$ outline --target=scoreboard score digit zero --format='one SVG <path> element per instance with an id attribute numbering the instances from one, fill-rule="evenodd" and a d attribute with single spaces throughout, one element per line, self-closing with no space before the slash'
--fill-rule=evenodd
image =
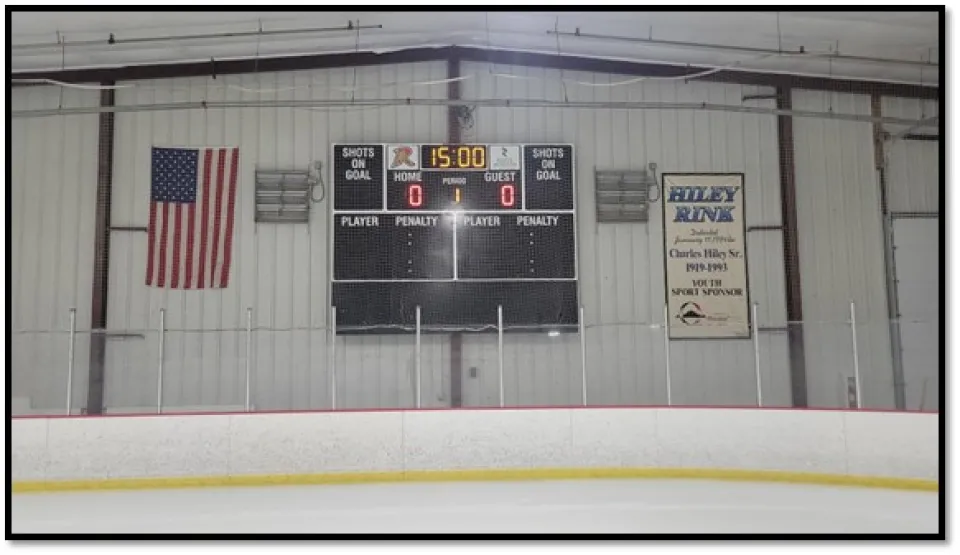
<path id="1" fill-rule="evenodd" d="M 482 328 L 497 324 L 497 307 L 502 305 L 505 325 L 566 327 L 578 324 L 574 152 L 572 145 L 412 144 L 334 144 L 332 151 L 332 305 L 336 307 L 338 333 L 401 331 L 414 325 L 416 306 L 420 306 L 423 326 Z"/>

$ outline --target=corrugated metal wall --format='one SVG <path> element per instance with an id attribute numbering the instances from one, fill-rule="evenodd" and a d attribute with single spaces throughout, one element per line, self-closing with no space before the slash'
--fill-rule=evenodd
<path id="1" fill-rule="evenodd" d="M 15 412 L 23 412 L 28 399 L 36 411 L 65 410 L 68 349 L 69 308 L 77 308 L 77 329 L 89 330 L 90 319 L 97 177 L 98 115 L 85 115 L 11 120 L 11 181 L 8 198 L 10 245 L 8 263 L 11 311 L 11 378 Z M 90 107 L 99 105 L 98 91 L 44 87 L 15 88 L 8 92 L 12 110 L 53 109 L 60 107 Z M 89 334 L 87 330 L 78 336 L 76 343 L 73 407 L 83 406 L 89 355 Z"/>
<path id="2" fill-rule="evenodd" d="M 939 393 L 942 386 L 939 373 L 943 367 L 940 345 L 940 310 L 942 299 L 940 295 L 941 273 L 934 270 L 943 263 L 940 256 L 939 222 L 937 218 L 897 218 L 892 221 L 892 229 L 899 314 L 899 325 L 896 329 L 900 334 L 902 349 L 906 408 L 910 410 L 940 410 Z"/>
<path id="3" fill-rule="evenodd" d="M 306 169 L 316 159 L 328 164 L 331 143 L 347 141 L 444 141 L 446 134 L 446 109 L 429 107 L 374 109 L 322 109 L 254 108 L 200 111 L 122 113 L 117 118 L 113 219 L 116 224 L 147 226 L 151 145 L 239 145 L 241 158 L 235 231 L 234 264 L 229 288 L 219 291 L 174 291 L 145 287 L 146 233 L 115 233 L 112 246 L 109 321 L 112 328 L 138 330 L 139 335 L 111 342 L 106 372 L 106 403 L 112 407 L 155 407 L 156 395 L 159 309 L 166 308 L 166 361 L 164 371 L 164 406 L 243 406 L 244 390 L 246 308 L 253 308 L 255 332 L 252 361 L 253 402 L 258 409 L 328 407 L 330 402 L 326 324 L 329 310 L 328 204 L 314 204 L 309 225 L 254 224 L 254 167 Z M 356 83 L 356 98 L 402 97 L 446 98 L 446 85 L 410 87 L 395 84 L 445 79 L 444 62 L 349 69 L 228 76 L 148 82 L 117 91 L 117 104 L 145 104 L 198 100 L 313 99 L 349 99 Z M 341 337 L 338 346 L 338 406 L 363 407 L 411 406 L 413 396 L 409 374 L 413 359 L 413 337 Z M 446 361 L 439 357 L 425 357 L 438 363 Z"/>
<path id="4" fill-rule="evenodd" d="M 726 171 L 746 173 L 747 225 L 780 225 L 780 206 L 776 117 L 725 112 L 599 110 L 480 108 L 474 112 L 474 123 L 464 140 L 483 142 L 562 142 L 576 145 L 580 299 L 586 310 L 588 399 L 591 404 L 667 403 L 662 330 L 651 326 L 663 321 L 664 286 L 661 206 L 653 204 L 649 224 L 596 224 L 593 179 L 594 168 L 643 168 L 656 161 L 659 172 Z M 771 94 L 773 90 L 733 85 L 631 79 L 627 77 L 475 63 L 463 64 L 463 73 L 476 76 L 463 84 L 463 98 L 540 98 L 576 101 L 706 102 L 739 105 L 746 94 Z M 749 404 L 756 401 L 752 342 L 743 340 L 672 342 L 672 389 L 674 403 Z M 506 402 L 532 404 L 579 402 L 580 389 L 579 346 L 575 334 L 552 338 L 542 334 L 508 335 L 505 342 Z M 749 275 L 752 300 L 759 303 L 759 319 L 763 327 L 782 328 L 786 319 L 782 248 L 780 231 L 748 232 Z M 789 404 L 786 336 L 781 333 L 763 331 L 761 337 L 765 403 Z M 473 396 L 489 403 L 498 400 L 495 344 L 471 337 L 470 364 L 479 366 L 480 379 L 464 383 Z M 592 85 L 568 84 L 565 91 L 560 78 Z M 609 86 L 625 80 L 635 81 L 630 85 Z"/>
<path id="5" fill-rule="evenodd" d="M 399 108 L 309 111 L 273 108 L 181 113 L 166 112 L 118 114 L 114 222 L 146 225 L 150 145 L 240 145 L 242 162 L 237 225 L 235 285 L 222 292 L 183 292 L 148 289 L 143 284 L 145 235 L 141 232 L 115 236 L 112 256 L 110 326 L 143 331 L 112 343 L 107 370 L 107 405 L 150 407 L 155 401 L 158 309 L 168 310 L 164 404 L 173 407 L 243 404 L 245 308 L 253 306 L 257 330 L 253 356 L 255 403 L 259 408 L 328 407 L 330 395 L 325 330 L 328 302 L 326 205 L 317 205 L 309 226 L 252 224 L 253 166 L 304 167 L 317 158 L 326 160 L 330 143 L 338 141 L 443 141 L 447 130 L 445 108 Z M 587 311 L 590 403 L 666 403 L 662 331 L 653 325 L 662 321 L 663 285 L 661 221 L 656 209 L 649 224 L 596 225 L 593 218 L 592 167 L 642 167 L 655 160 L 662 171 L 744 171 L 747 176 L 747 225 L 778 225 L 780 212 L 775 117 L 762 115 L 665 111 L 633 112 L 544 109 L 478 109 L 464 141 L 556 141 L 577 144 L 577 160 L 582 301 Z M 413 336 L 373 336 L 338 340 L 338 406 L 363 407 L 410 406 L 414 389 Z M 508 404 L 560 404 L 580 401 L 580 351 L 576 335 L 510 334 L 505 337 L 505 396 Z M 276 98 L 348 98 L 350 93 L 328 88 L 353 86 L 353 69 L 154 82 L 118 92 L 118 104 L 257 98 L 257 94 L 237 89 L 281 89 Z M 687 403 L 751 403 L 755 400 L 752 344 L 742 341 L 673 342 L 673 401 Z M 748 235 L 752 299 L 760 303 L 761 340 L 767 403 L 787 403 L 789 399 L 784 322 L 784 301 L 781 238 L 778 231 L 756 231 Z M 740 86 L 651 82 L 615 87 L 569 86 L 569 99 L 701 101 L 739 104 L 743 95 L 769 91 Z M 493 78 L 485 64 L 464 64 L 464 97 L 561 98 L 557 71 L 497 67 L 518 79 Z M 467 405 L 493 405 L 499 401 L 495 337 L 466 335 L 463 352 L 464 398 Z M 382 89 L 388 83 L 444 79 L 443 63 L 357 69 L 358 97 L 383 95 L 445 97 L 445 85 Z M 423 401 L 426 406 L 448 404 L 449 338 L 432 334 L 423 340 Z M 607 75 L 565 74 L 580 81 L 608 83 L 619 79 Z"/>
<path id="6" fill-rule="evenodd" d="M 941 207 L 939 141 L 897 139 L 884 141 L 889 210 L 892 214 L 891 231 L 893 245 L 899 324 L 895 329 L 901 336 L 906 409 L 939 409 L 940 369 L 942 365 L 940 358 L 939 283 L 940 273 L 933 270 L 942 262 L 939 252 L 939 214 Z M 940 114 L 937 101 L 922 101 L 914 99 L 884 98 L 882 102 L 883 114 L 897 117 L 922 119 Z M 928 126 L 912 132 L 937 135 L 936 126 Z M 893 134 L 904 132 L 903 128 L 887 129 Z"/>
<path id="7" fill-rule="evenodd" d="M 861 384 L 864 406 L 890 408 L 894 407 L 892 361 L 886 291 L 879 181 L 875 167 L 872 124 L 811 118 L 794 118 L 800 270 L 803 291 L 804 335 L 810 406 L 846 406 L 847 378 L 853 377 L 853 353 L 849 309 L 850 300 L 856 303 Z M 870 96 L 794 91 L 793 106 L 798 110 L 826 111 L 831 109 L 842 113 L 871 114 Z"/>
<path id="8" fill-rule="evenodd" d="M 940 176 L 939 144 L 935 141 L 895 140 L 885 142 L 886 172 L 889 193 L 888 204 L 890 211 L 935 212 L 939 210 L 940 202 L 939 194 Z M 893 117 L 922 119 L 939 115 L 938 102 L 884 97 L 881 103 L 882 115 Z M 904 129 L 891 127 L 888 131 L 894 134 Z M 920 128 L 916 132 L 930 132 L 930 128 Z"/>
<path id="9" fill-rule="evenodd" d="M 253 179 L 255 166 L 305 168 L 316 159 L 328 164 L 330 143 L 341 141 L 445 141 L 446 108 L 398 107 L 363 109 L 250 108 L 206 111 L 118 113 L 112 219 L 114 226 L 147 226 L 151 145 L 240 146 L 241 162 L 231 286 L 223 291 L 171 291 L 145 287 L 146 234 L 140 230 L 112 232 L 108 326 L 119 334 L 108 340 L 106 403 L 111 409 L 156 407 L 159 309 L 167 310 L 163 405 L 172 408 L 241 406 L 244 401 L 246 308 L 253 308 L 252 390 L 257 409 L 330 407 L 327 322 L 329 307 L 328 204 L 315 204 L 309 225 L 253 224 Z M 581 302 L 586 308 L 588 401 L 592 404 L 657 404 L 666 402 L 662 332 L 663 280 L 662 217 L 657 203 L 647 224 L 597 224 L 594 215 L 593 168 L 641 168 L 655 161 L 660 172 L 709 171 L 745 172 L 747 226 L 780 225 L 777 125 L 775 116 L 723 112 L 478 108 L 463 140 L 477 142 L 559 142 L 575 144 L 579 210 L 578 243 Z M 870 124 L 799 118 L 795 121 L 798 202 L 808 381 L 812 406 L 839 406 L 845 403 L 845 377 L 852 374 L 847 302 L 857 301 L 864 396 L 868 406 L 892 406 L 892 379 L 878 194 Z M 13 193 L 14 329 L 66 329 L 67 308 L 76 306 L 81 327 L 88 322 L 95 204 L 97 115 L 13 120 Z M 117 91 L 117 104 L 218 100 L 350 98 L 355 83 L 358 97 L 446 97 L 446 83 L 417 86 L 397 84 L 445 79 L 445 63 L 435 63 L 145 82 Z M 773 93 L 770 89 L 734 85 L 651 80 L 610 87 L 626 77 L 464 62 L 463 97 L 772 104 L 772 100 L 742 101 L 744 95 Z M 413 336 L 340 337 L 337 342 L 338 407 L 412 406 L 415 388 Z M 580 348 L 576 334 L 510 333 L 505 336 L 505 396 L 508 404 L 559 404 L 580 402 Z M 758 302 L 765 403 L 789 404 L 782 240 L 779 229 L 748 231 L 750 299 Z M 755 402 L 751 341 L 672 341 L 673 402 L 715 404 Z M 60 405 L 57 372 L 65 372 L 66 351 L 21 333 L 14 341 L 14 392 L 33 397 L 37 407 Z M 495 336 L 467 335 L 463 347 L 465 405 L 496 405 L 499 399 Z M 446 335 L 426 335 L 423 340 L 423 402 L 426 407 L 448 405 L 450 346 Z M 869 97 L 797 91 L 793 96 L 796 109 L 870 113 Z M 61 101 L 59 88 L 14 90 L 14 109 L 56 107 Z M 935 199 L 932 179 L 904 194 L 903 206 L 927 209 Z M 62 105 L 97 105 L 97 92 L 65 90 Z M 77 350 L 77 391 L 84 390 L 88 352 L 82 336 Z M 902 163 L 891 160 L 892 175 L 916 170 L 916 155 L 907 152 Z M 937 159 L 920 164 L 933 177 Z"/>

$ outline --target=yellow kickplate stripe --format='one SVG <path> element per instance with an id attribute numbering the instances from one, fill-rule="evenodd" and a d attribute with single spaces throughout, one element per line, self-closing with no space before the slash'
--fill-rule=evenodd
<path id="1" fill-rule="evenodd" d="M 13 493 L 95 490 L 154 489 L 217 487 L 378 483 L 389 482 L 488 481 L 636 478 L 657 479 L 695 479 L 758 482 L 776 482 L 926 491 L 939 491 L 939 483 L 934 480 L 774 471 L 707 469 L 657 468 L 559 468 L 551 469 L 432 470 L 414 471 L 272 475 L 256 475 L 76 480 L 30 481 L 13 482 Z"/>

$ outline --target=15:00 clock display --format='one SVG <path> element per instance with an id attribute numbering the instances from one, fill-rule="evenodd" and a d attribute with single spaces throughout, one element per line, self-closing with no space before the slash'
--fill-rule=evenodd
<path id="1" fill-rule="evenodd" d="M 421 168 L 426 169 L 487 169 L 486 145 L 421 145 Z"/>

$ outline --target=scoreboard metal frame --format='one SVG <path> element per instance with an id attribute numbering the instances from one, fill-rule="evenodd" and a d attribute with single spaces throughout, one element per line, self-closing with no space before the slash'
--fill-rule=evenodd
<path id="1" fill-rule="evenodd" d="M 566 321 L 541 323 L 557 331 L 575 329 L 579 318 L 579 263 L 576 149 L 572 143 L 460 143 L 345 142 L 330 144 L 329 235 L 328 273 L 330 281 L 329 304 L 335 306 L 335 289 L 338 284 L 392 284 L 501 283 L 570 282 L 573 287 L 574 306 Z M 345 214 L 405 216 L 439 216 L 438 222 L 451 217 L 453 230 L 452 278 L 406 278 L 336 279 L 337 235 L 337 216 Z M 565 277 L 459 277 L 458 272 L 458 233 L 461 217 L 472 214 L 505 216 L 570 215 L 572 229 L 570 245 L 559 245 L 560 250 L 572 250 L 572 275 Z M 389 172 L 415 171 L 420 174 L 419 184 L 423 189 L 427 174 L 449 174 L 457 176 L 497 172 L 516 171 L 518 179 L 512 184 L 518 188 L 519 207 L 445 208 L 391 207 L 390 189 L 391 181 Z M 377 169 L 380 173 L 381 200 L 379 209 L 359 208 L 337 208 L 337 150 L 344 147 L 380 147 L 382 161 Z M 569 166 L 570 208 L 527 209 L 529 177 L 527 173 L 526 148 L 566 148 L 570 154 Z M 390 147 L 414 147 L 420 157 L 426 148 L 438 146 L 484 148 L 488 154 L 494 149 L 513 148 L 520 154 L 516 170 L 493 169 L 488 159 L 482 168 L 424 168 L 422 159 L 417 161 L 416 167 L 407 170 L 390 167 Z M 405 327 L 402 317 L 394 324 L 383 322 L 360 326 L 365 329 L 352 331 L 382 333 Z M 338 333 L 350 332 L 350 325 L 344 326 L 338 321 Z M 454 323 L 425 321 L 424 325 L 437 324 L 456 327 Z M 491 317 L 496 321 L 496 304 L 493 304 Z M 539 322 L 519 322 L 520 326 Z"/>

